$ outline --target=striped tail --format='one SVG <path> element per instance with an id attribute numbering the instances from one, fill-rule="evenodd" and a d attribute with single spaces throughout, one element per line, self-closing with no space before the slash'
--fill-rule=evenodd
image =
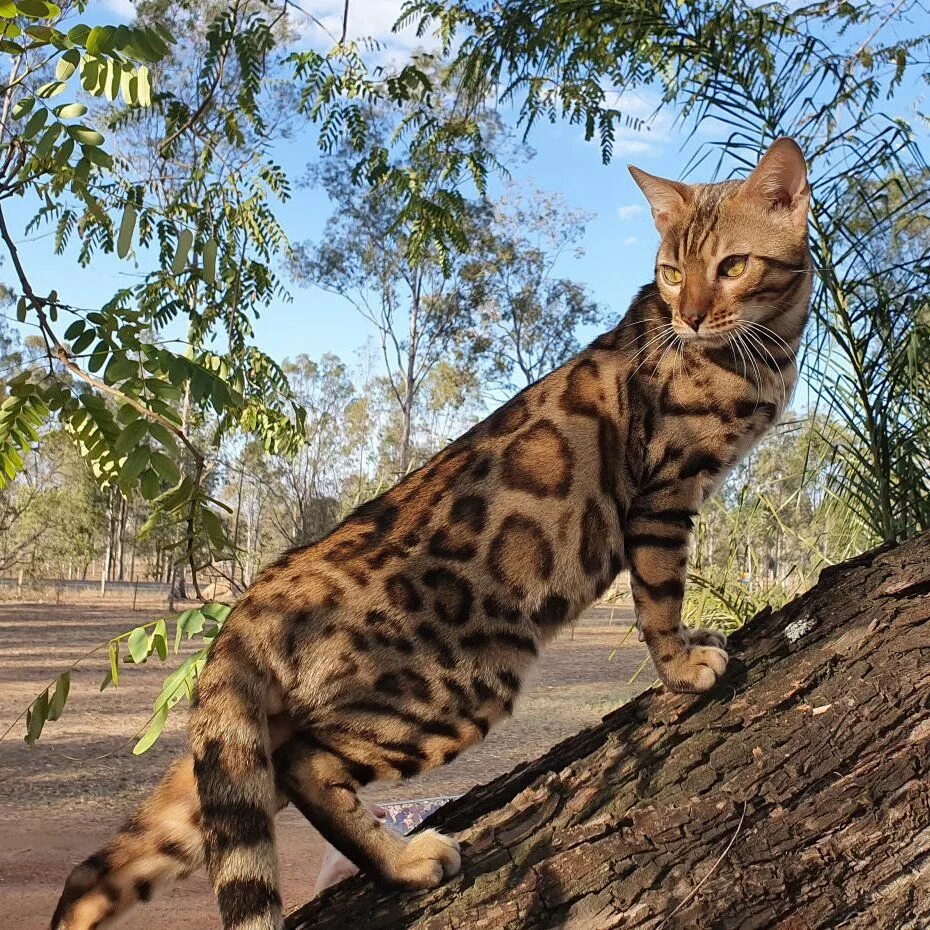
<path id="1" fill-rule="evenodd" d="M 147 901 L 155 894 L 168 888 L 176 880 L 187 877 L 203 863 L 199 805 L 195 788 L 192 759 L 187 755 L 173 764 L 151 794 L 107 845 L 74 868 L 67 880 L 51 921 L 51 930 L 103 930 L 138 903 Z"/>
<path id="2" fill-rule="evenodd" d="M 201 810 L 201 820 L 206 865 L 216 894 L 224 930 L 278 930 L 282 926 L 281 903 L 273 827 L 274 816 L 277 809 L 275 781 L 271 763 L 268 722 L 266 710 L 267 678 L 240 648 L 234 648 L 232 630 L 225 629 L 215 643 L 198 685 L 198 695 L 188 728 Z"/>

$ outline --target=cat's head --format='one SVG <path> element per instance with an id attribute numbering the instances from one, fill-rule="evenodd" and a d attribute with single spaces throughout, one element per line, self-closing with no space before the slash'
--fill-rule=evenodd
<path id="1" fill-rule="evenodd" d="M 671 309 L 673 330 L 682 338 L 720 341 L 730 331 L 753 322 L 769 327 L 777 326 L 779 316 L 805 310 L 810 292 L 810 265 L 807 238 L 807 218 L 810 194 L 804 157 L 798 145 L 790 138 L 780 138 L 772 144 L 748 179 L 714 184 L 686 184 L 653 176 L 631 166 L 629 170 L 649 202 L 661 239 L 656 268 L 656 282 L 661 295 Z"/>

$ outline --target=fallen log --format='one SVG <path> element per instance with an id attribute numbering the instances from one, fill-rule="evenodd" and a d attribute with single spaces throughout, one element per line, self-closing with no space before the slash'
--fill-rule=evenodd
<path id="1" fill-rule="evenodd" d="M 415 894 L 384 889 L 359 876 L 329 891 L 289 915 L 287 930 L 532 928 L 671 930 L 677 928 L 725 930 L 928 930 L 930 926 L 930 533 L 893 548 L 883 548 L 824 571 L 815 588 L 777 612 L 763 612 L 731 641 L 731 662 L 722 682 L 710 693 L 695 698 L 651 690 L 545 754 L 437 811 L 425 824 L 453 833 L 463 842 L 462 873 L 434 891 Z"/>

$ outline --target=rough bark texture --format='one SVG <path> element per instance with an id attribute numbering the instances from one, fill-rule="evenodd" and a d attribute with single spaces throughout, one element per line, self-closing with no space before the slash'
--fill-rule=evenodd
<path id="1" fill-rule="evenodd" d="M 722 683 L 708 695 L 689 698 L 651 690 L 534 762 L 473 791 L 434 814 L 427 824 L 456 834 L 463 844 L 463 873 L 432 892 L 413 894 L 384 890 L 360 878 L 345 883 L 290 915 L 288 930 L 514 928 L 775 930 L 877 930 L 930 929 L 930 534 L 896 548 L 879 550 L 824 572 L 816 588 L 776 613 L 762 613 L 731 642 L 731 663 Z"/>

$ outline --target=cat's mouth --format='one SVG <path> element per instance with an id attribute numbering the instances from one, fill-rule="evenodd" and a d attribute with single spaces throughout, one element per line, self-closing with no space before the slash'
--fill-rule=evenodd
<path id="1" fill-rule="evenodd" d="M 692 344 L 713 346 L 722 345 L 728 342 L 730 334 L 736 329 L 735 325 L 716 326 L 712 328 L 701 326 L 696 330 L 688 326 L 681 325 L 673 327 L 676 334 L 683 342 Z"/>

